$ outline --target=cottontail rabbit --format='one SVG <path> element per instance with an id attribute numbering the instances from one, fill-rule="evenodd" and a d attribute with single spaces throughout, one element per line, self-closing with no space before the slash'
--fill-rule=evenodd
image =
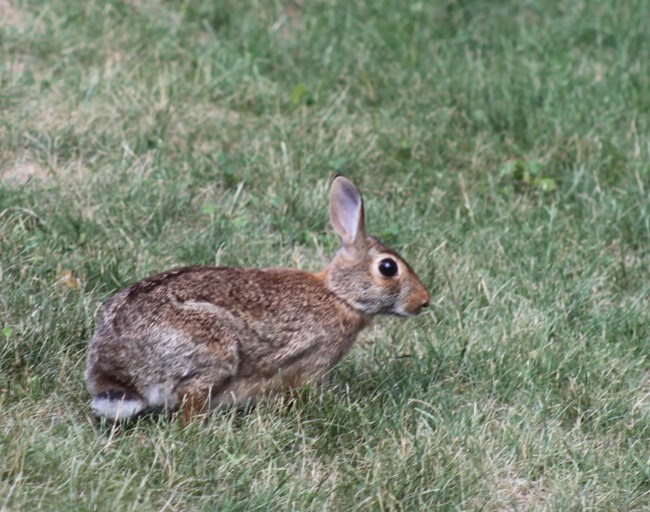
<path id="1" fill-rule="evenodd" d="M 365 233 L 362 196 L 356 186 L 343 176 L 336 176 L 331 187 L 329 214 L 334 229 L 342 241 L 342 246 L 328 266 L 318 274 L 283 268 L 251 269 L 223 267 L 187 267 L 170 270 L 133 284 L 110 299 L 104 307 L 101 323 L 90 344 L 85 377 L 92 396 L 91 406 L 94 414 L 113 420 L 132 417 L 159 409 L 173 410 L 183 404 L 185 419 L 224 404 L 242 405 L 256 400 L 266 393 L 291 389 L 322 375 L 345 355 L 359 333 L 376 314 L 416 315 L 429 304 L 430 295 L 410 266 L 394 251 Z"/>

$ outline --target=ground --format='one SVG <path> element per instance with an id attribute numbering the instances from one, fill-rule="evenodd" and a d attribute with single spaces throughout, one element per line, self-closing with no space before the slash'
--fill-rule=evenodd
<path id="1" fill-rule="evenodd" d="M 650 509 L 650 37 L 650 3 L 643 0 L 569 0 L 293 1 L 158 1 L 0 0 L 0 460 L 0 510 L 49 510 L 646 510 Z M 82 374 L 99 304 L 127 284 L 172 266 L 189 264 L 280 265 L 319 270 L 338 247 L 327 218 L 327 192 L 336 171 L 350 176 L 365 193 L 369 232 L 401 251 L 431 289 L 434 305 L 417 319 L 378 318 L 322 387 L 304 388 L 291 407 L 272 399 L 246 415 L 228 411 L 187 427 L 165 419 L 142 421 L 120 434 L 93 421 Z"/>

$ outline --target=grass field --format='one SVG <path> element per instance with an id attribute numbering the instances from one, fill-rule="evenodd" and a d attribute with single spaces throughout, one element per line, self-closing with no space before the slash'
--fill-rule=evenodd
<path id="1" fill-rule="evenodd" d="M 0 0 L 0 510 L 306 510 L 605 511 L 650 510 L 650 5 L 646 0 L 528 0 L 342 1 Z M 96 312 L 103 301 L 130 282 L 179 264 L 322 267 L 338 246 L 327 220 L 327 192 L 333 172 L 347 173 L 365 193 L 369 231 L 401 251 L 431 289 L 436 305 L 417 319 L 379 318 L 337 368 L 325 388 L 305 388 L 292 408 L 271 400 L 247 415 L 226 412 L 184 429 L 179 422 L 143 421 L 118 437 L 93 422 L 82 375 Z"/>

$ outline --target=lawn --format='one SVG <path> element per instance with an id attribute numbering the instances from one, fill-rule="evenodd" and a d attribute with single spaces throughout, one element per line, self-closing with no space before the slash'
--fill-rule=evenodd
<path id="1" fill-rule="evenodd" d="M 650 510 L 650 14 L 647 0 L 486 0 L 376 1 L 0 0 L 0 510 L 238 511 L 293 510 L 607 511 Z M 230 410 L 184 428 L 180 421 L 144 420 L 119 434 L 93 420 L 83 379 L 86 351 L 100 304 L 128 283 L 177 265 L 289 266 L 319 271 L 338 248 L 327 218 L 328 188 L 336 171 L 351 177 L 365 194 L 368 231 L 400 251 L 430 287 L 435 304 L 417 319 L 378 318 L 332 374 L 328 385 L 302 389 L 292 407 L 271 399 L 246 415 Z"/>

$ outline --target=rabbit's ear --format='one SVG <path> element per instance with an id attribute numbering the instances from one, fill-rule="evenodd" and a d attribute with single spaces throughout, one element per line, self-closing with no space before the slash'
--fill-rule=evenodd
<path id="1" fill-rule="evenodd" d="M 353 183 L 341 175 L 337 175 L 332 184 L 330 196 L 330 219 L 335 230 L 341 239 L 344 247 L 351 248 L 357 245 L 361 244 L 365 241 L 364 212 L 363 202 L 361 194 Z"/>

